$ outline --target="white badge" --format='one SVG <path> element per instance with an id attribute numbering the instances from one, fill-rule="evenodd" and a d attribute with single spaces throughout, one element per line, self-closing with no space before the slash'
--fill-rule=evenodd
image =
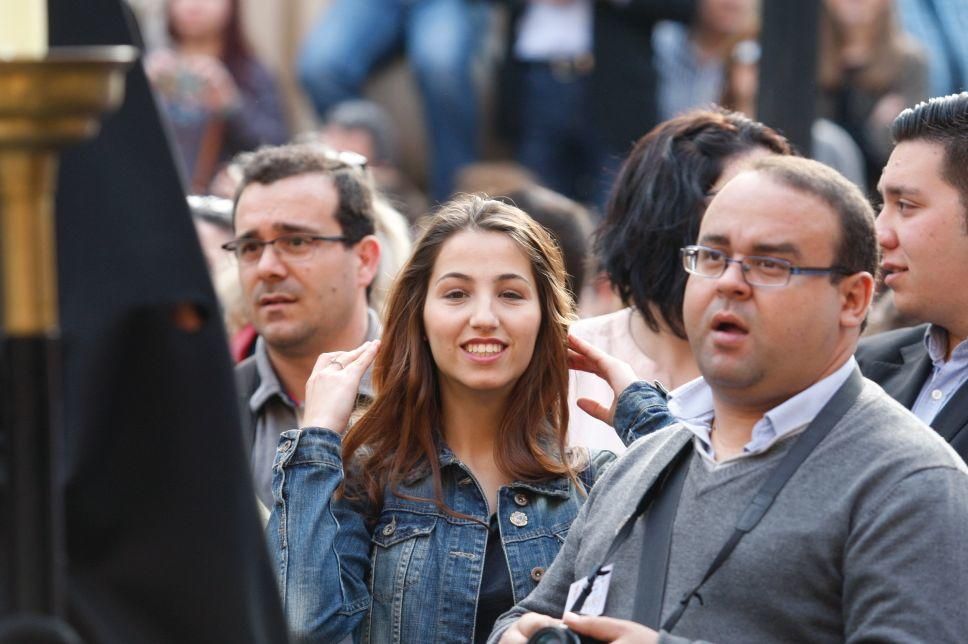
<path id="1" fill-rule="evenodd" d="M 585 600 L 582 608 L 578 611 L 573 611 L 573 607 L 578 597 L 587 585 L 587 578 L 583 578 L 571 584 L 566 604 L 566 612 L 577 612 L 582 615 L 593 616 L 599 616 L 603 614 L 608 593 L 613 564 L 603 566 L 595 579 L 591 591 Z"/>

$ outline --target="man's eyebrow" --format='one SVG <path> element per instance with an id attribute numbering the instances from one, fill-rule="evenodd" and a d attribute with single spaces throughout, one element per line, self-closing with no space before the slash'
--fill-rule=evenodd
<path id="1" fill-rule="evenodd" d="M 301 225 L 282 222 L 273 224 L 272 229 L 287 232 L 294 232 L 318 234 L 318 231 L 314 228 Z"/>
<path id="2" fill-rule="evenodd" d="M 715 244 L 719 245 L 724 246 L 729 244 L 729 240 L 728 236 L 723 235 L 719 234 L 706 234 L 699 238 L 699 243 L 711 244 Z"/>
<path id="3" fill-rule="evenodd" d="M 889 195 L 895 197 L 907 195 L 912 196 L 918 196 L 922 194 L 921 190 L 917 188 L 902 184 L 889 184 L 885 185 L 881 184 L 877 186 L 878 192 L 884 195 Z"/>
<path id="4" fill-rule="evenodd" d="M 273 224 L 272 229 L 279 232 L 286 233 L 297 233 L 320 234 L 317 230 L 310 227 L 287 223 L 282 222 Z M 257 239 L 259 236 L 255 229 L 249 229 L 237 235 L 237 238 Z"/>
<path id="5" fill-rule="evenodd" d="M 753 245 L 753 250 L 754 254 L 775 254 L 790 255 L 797 258 L 801 256 L 799 248 L 794 244 L 790 242 L 785 242 L 781 243 L 757 243 Z"/>

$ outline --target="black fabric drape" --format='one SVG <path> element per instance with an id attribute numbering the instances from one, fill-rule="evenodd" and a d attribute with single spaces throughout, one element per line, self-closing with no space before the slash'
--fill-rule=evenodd
<path id="1" fill-rule="evenodd" d="M 214 294 L 188 212 L 181 183 L 141 64 L 128 73 L 125 104 L 107 120 L 97 139 L 66 151 L 62 157 L 56 205 L 61 314 L 65 355 L 64 414 L 66 428 L 65 489 L 70 621 L 87 642 L 281 642 L 286 640 L 284 621 L 268 560 L 239 429 L 230 360 Z M 49 0 L 51 45 L 140 43 L 129 9 L 121 0 Z"/>

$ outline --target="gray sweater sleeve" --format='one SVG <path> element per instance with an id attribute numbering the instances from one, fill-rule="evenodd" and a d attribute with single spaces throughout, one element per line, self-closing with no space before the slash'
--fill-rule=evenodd
<path id="1" fill-rule="evenodd" d="M 880 503 L 864 509 L 847 541 L 844 556 L 843 598 L 846 642 L 909 642 L 914 641 L 963 642 L 968 629 L 968 612 L 962 605 L 968 593 L 968 559 L 965 555 L 965 538 L 968 533 L 968 488 L 965 471 L 949 467 L 934 467 L 914 472 L 893 486 Z"/>

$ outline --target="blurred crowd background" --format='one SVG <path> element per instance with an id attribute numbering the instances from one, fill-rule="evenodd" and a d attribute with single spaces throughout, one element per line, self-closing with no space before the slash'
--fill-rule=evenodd
<path id="1" fill-rule="evenodd" d="M 757 0 L 289 0 L 129 0 L 138 15 L 148 51 L 144 62 L 177 146 L 186 188 L 194 194 L 231 198 L 235 187 L 232 159 L 260 145 L 315 140 L 335 149 L 361 154 L 390 207 L 381 231 L 401 263 L 421 218 L 455 192 L 481 192 L 510 199 L 555 230 L 567 256 L 582 316 L 614 311 L 622 305 L 590 257 L 589 240 L 606 207 L 612 181 L 633 142 L 659 122 L 695 108 L 719 104 L 756 118 L 757 93 L 772 91 L 759 83 L 761 2 Z M 889 125 L 902 109 L 928 97 L 964 90 L 968 73 L 968 0 L 823 0 L 817 37 L 816 114 L 810 149 L 799 150 L 839 170 L 871 195 L 891 148 Z M 197 225 L 223 302 L 231 302 L 234 276 L 218 277 L 225 255 L 217 247 L 232 236 L 230 208 L 214 199 L 194 202 Z M 227 322 L 231 337 L 247 326 L 227 303 Z"/>

